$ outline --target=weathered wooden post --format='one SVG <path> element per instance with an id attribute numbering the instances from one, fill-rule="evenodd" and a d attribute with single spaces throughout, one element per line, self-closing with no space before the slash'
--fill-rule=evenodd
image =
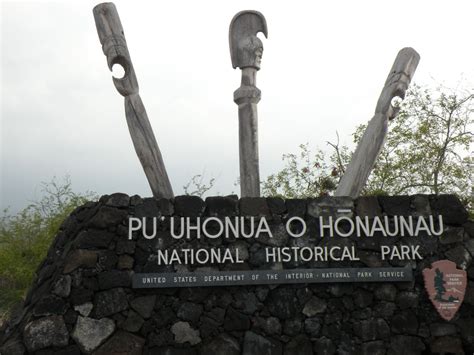
<path id="1" fill-rule="evenodd" d="M 114 64 L 120 64 L 125 70 L 124 78 L 113 78 L 114 85 L 119 93 L 125 97 L 125 108 L 126 118 L 130 134 L 137 154 L 145 173 L 154 196 L 158 198 L 173 198 L 173 191 L 165 167 L 162 156 L 157 143 L 144 106 L 139 94 L 139 87 L 131 60 L 120 19 L 114 3 L 102 3 L 94 7 L 93 12 L 97 30 L 103 51 L 107 58 L 107 64 L 111 71 Z"/>
<path id="2" fill-rule="evenodd" d="M 260 197 L 259 161 L 258 148 L 258 122 L 257 105 L 261 97 L 261 92 L 256 86 L 256 74 L 259 69 L 263 50 L 262 41 L 256 36 L 258 32 L 262 32 L 266 38 L 268 35 L 266 21 L 262 14 L 256 11 L 243 11 L 236 14 L 231 22 L 229 32 L 229 41 L 232 64 L 234 69 L 238 67 L 242 70 L 241 86 L 234 93 L 234 101 L 239 107 L 239 150 L 240 172 L 241 197 Z"/>
<path id="3" fill-rule="evenodd" d="M 377 158 L 383 146 L 387 133 L 388 125 L 388 121 L 396 117 L 400 108 L 392 106 L 392 101 L 394 97 L 404 98 L 410 82 L 414 74 L 420 59 L 419 55 L 413 48 L 403 48 L 398 54 L 386 81 L 376 106 L 375 114 L 369 123 L 361 139 L 341 180 L 335 193 L 335 196 L 349 196 L 354 198 L 358 197 L 365 184 Z"/>

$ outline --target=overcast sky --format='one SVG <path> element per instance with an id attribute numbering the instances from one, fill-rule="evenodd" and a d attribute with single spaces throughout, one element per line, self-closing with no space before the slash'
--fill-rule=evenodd
<path id="1" fill-rule="evenodd" d="M 339 132 L 342 142 L 349 145 L 354 127 L 370 119 L 380 92 L 397 52 L 408 45 L 414 48 L 422 55 L 414 80 L 421 84 L 433 84 L 433 78 L 452 87 L 463 77 L 470 83 L 474 82 L 473 1 L 254 1 L 115 1 L 123 26 L 144 102 L 176 195 L 183 192 L 182 187 L 193 175 L 205 172 L 207 178 L 216 177 L 214 193 L 227 194 L 240 191 L 234 184 L 239 174 L 238 155 L 237 107 L 233 101 L 233 92 L 240 84 L 240 70 L 232 69 L 228 45 L 228 26 L 234 14 L 241 10 L 252 9 L 262 12 L 267 19 L 269 38 L 264 40 L 264 55 L 256 83 L 262 92 L 262 99 L 258 105 L 260 164 L 262 178 L 282 167 L 281 154 L 297 151 L 299 144 L 309 142 L 312 147 L 326 147 L 326 140 L 335 140 L 335 131 Z M 1 207 L 11 206 L 14 211 L 41 196 L 40 182 L 70 174 L 75 192 L 91 190 L 101 194 L 121 192 L 151 196 L 147 182 L 133 148 L 126 124 L 122 98 L 114 88 L 96 32 L 92 9 L 98 2 L 86 1 L 27 2 L 19 1 L 1 2 Z"/>

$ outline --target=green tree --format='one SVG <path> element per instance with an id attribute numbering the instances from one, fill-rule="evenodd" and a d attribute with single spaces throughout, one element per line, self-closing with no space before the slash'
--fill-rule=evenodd
<path id="1" fill-rule="evenodd" d="M 319 149 L 313 154 L 309 148 L 309 143 L 299 145 L 300 150 L 299 154 L 287 154 L 283 155 L 282 159 L 285 163 L 284 168 L 278 172 L 269 176 L 262 183 L 262 193 L 266 196 L 278 196 L 288 198 L 304 198 L 314 196 L 329 195 L 337 186 L 340 174 L 340 166 L 337 159 L 347 160 L 347 148 L 339 149 L 327 160 L 323 151 Z"/>
<path id="2" fill-rule="evenodd" d="M 15 215 L 10 215 L 5 210 L 0 220 L 0 320 L 14 303 L 21 300 L 30 286 L 34 275 L 38 266 L 45 257 L 53 239 L 57 233 L 61 224 L 74 209 L 95 197 L 93 193 L 77 194 L 72 191 L 70 179 L 66 177 L 61 183 L 54 179 L 50 182 L 41 184 L 44 197 L 40 200 L 32 203 Z"/>
<path id="3" fill-rule="evenodd" d="M 399 115 L 391 122 L 388 136 L 382 151 L 370 176 L 364 194 L 388 194 L 393 195 L 419 193 L 439 194 L 444 193 L 453 193 L 463 198 L 466 204 L 472 199 L 473 167 L 474 162 L 470 145 L 474 142 L 474 135 L 472 131 L 474 120 L 473 94 L 459 89 L 455 91 L 439 88 L 434 90 L 414 85 L 409 91 L 406 98 L 402 103 Z M 357 143 L 365 130 L 365 125 L 360 125 L 354 134 L 354 142 Z"/>
<path id="4" fill-rule="evenodd" d="M 399 114 L 390 124 L 387 139 L 362 194 L 387 194 L 392 195 L 422 193 L 436 194 L 451 193 L 458 195 L 468 208 L 472 208 L 473 198 L 473 176 L 474 160 L 472 149 L 474 135 L 472 131 L 474 122 L 473 103 L 474 95 L 460 88 L 455 91 L 442 88 L 434 89 L 413 85 L 401 105 Z M 285 154 L 282 159 L 286 161 L 285 167 L 278 172 L 269 176 L 262 184 L 263 193 L 268 196 L 277 195 L 289 198 L 312 196 L 330 193 L 335 189 L 352 153 L 345 147 L 340 147 L 338 143 L 329 143 L 333 149 L 333 154 L 325 156 L 320 149 L 313 155 L 308 149 L 308 145 L 300 145 L 300 154 Z M 367 125 L 360 125 L 353 135 L 355 145 L 359 141 Z"/>

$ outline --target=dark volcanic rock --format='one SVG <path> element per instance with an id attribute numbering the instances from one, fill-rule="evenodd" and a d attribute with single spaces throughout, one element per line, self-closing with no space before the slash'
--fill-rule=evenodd
<path id="1" fill-rule="evenodd" d="M 296 335 L 301 332 L 303 325 L 301 320 L 297 318 L 293 319 L 289 319 L 285 320 L 283 327 L 283 333 L 287 335 L 292 336 Z"/>
<path id="2" fill-rule="evenodd" d="M 320 318 L 307 318 L 304 322 L 304 328 L 306 332 L 307 333 L 312 337 L 314 337 L 318 335 L 321 328 L 321 323 L 319 319 Z"/>
<path id="3" fill-rule="evenodd" d="M 117 254 L 132 254 L 134 253 L 136 244 L 135 241 L 131 240 L 119 240 L 117 242 L 115 250 L 116 250 Z"/>
<path id="4" fill-rule="evenodd" d="M 167 307 L 162 307 L 162 308 L 158 310 L 156 314 L 152 316 L 153 321 L 156 327 L 160 328 L 169 325 L 172 321 L 176 319 L 176 315 L 174 314 L 173 310 Z"/>
<path id="5" fill-rule="evenodd" d="M 313 350 L 314 354 L 321 355 L 330 355 L 335 354 L 336 350 L 336 347 L 331 339 L 324 337 L 316 339 L 313 342 Z"/>
<path id="6" fill-rule="evenodd" d="M 7 341 L 0 348 L 0 354 L 17 355 L 21 355 L 25 354 L 26 349 L 22 342 L 18 339 L 11 339 Z"/>
<path id="7" fill-rule="evenodd" d="M 397 307 L 394 303 L 390 302 L 383 301 L 381 302 L 376 304 L 373 309 L 375 315 L 382 318 L 387 319 L 388 319 L 393 316 Z"/>
<path id="8" fill-rule="evenodd" d="M 397 294 L 397 290 L 396 287 L 392 284 L 383 284 L 376 288 L 375 292 L 375 296 L 377 299 L 394 302 Z"/>
<path id="9" fill-rule="evenodd" d="M 464 235 L 464 229 L 459 227 L 449 227 L 444 230 L 443 234 L 439 237 L 439 240 L 441 244 L 448 244 L 459 243 L 463 241 Z"/>
<path id="10" fill-rule="evenodd" d="M 111 315 L 124 310 L 128 309 L 128 304 L 127 297 L 125 291 L 121 288 L 117 288 L 109 290 L 100 292 L 95 295 L 94 300 L 94 309 L 96 317 L 100 318 Z"/>
<path id="11" fill-rule="evenodd" d="M 131 287 L 131 277 L 128 271 L 106 271 L 99 274 L 98 280 L 100 289 L 104 290 L 107 289 L 119 287 Z"/>
<path id="12" fill-rule="evenodd" d="M 391 328 L 394 333 L 400 334 L 407 334 L 416 335 L 418 330 L 418 322 L 417 318 L 413 312 L 408 310 L 395 314 L 391 321 Z"/>
<path id="13" fill-rule="evenodd" d="M 130 310 L 128 313 L 127 318 L 123 324 L 122 323 L 122 328 L 130 332 L 138 332 L 144 323 L 144 319 L 134 311 Z"/>
<path id="14" fill-rule="evenodd" d="M 68 297 L 70 293 L 71 289 L 71 276 L 67 275 L 62 275 L 55 283 L 52 292 L 57 295 L 61 297 Z"/>
<path id="15" fill-rule="evenodd" d="M 385 320 L 381 318 L 380 318 L 376 320 L 377 325 L 377 339 L 389 339 L 391 335 L 389 326 Z"/>
<path id="16" fill-rule="evenodd" d="M 173 324 L 171 328 L 171 331 L 174 335 L 175 342 L 179 344 L 190 343 L 191 345 L 195 345 L 201 342 L 200 331 L 192 328 L 188 322 L 179 321 Z"/>
<path id="17" fill-rule="evenodd" d="M 447 337 L 442 337 L 435 340 L 430 344 L 430 349 L 432 353 L 447 354 L 464 354 L 462 342 L 460 338 L 456 337 L 451 337 L 445 336 Z"/>
<path id="18" fill-rule="evenodd" d="M 298 302 L 294 290 L 285 288 L 278 288 L 271 291 L 266 301 L 267 306 L 271 314 L 279 318 L 283 319 L 287 319 L 295 316 L 298 312 Z"/>
<path id="19" fill-rule="evenodd" d="M 135 206 L 135 211 L 134 213 L 135 217 L 140 218 L 149 218 L 158 217 L 161 215 L 157 200 L 153 198 L 146 198 L 142 200 Z"/>
<path id="20" fill-rule="evenodd" d="M 443 222 L 447 224 L 452 224 L 461 225 L 466 222 L 468 218 L 468 214 L 466 210 L 458 198 L 453 195 L 440 195 L 432 198 L 431 205 L 434 215 L 442 214 L 443 218 Z"/>
<path id="21" fill-rule="evenodd" d="M 362 289 L 358 289 L 358 290 L 354 292 L 354 302 L 357 307 L 362 308 L 368 307 L 368 306 L 372 304 L 373 298 L 373 294 L 370 292 Z"/>
<path id="22" fill-rule="evenodd" d="M 194 304 L 196 303 L 184 302 L 179 308 L 177 312 L 177 316 L 182 319 L 185 320 L 193 322 L 197 322 L 199 318 L 203 311 L 203 307 L 202 305 Z"/>
<path id="23" fill-rule="evenodd" d="M 352 198 L 344 196 L 332 197 L 327 196 L 323 196 L 313 199 L 308 199 L 308 207 L 307 212 L 309 216 L 317 218 L 321 216 L 325 217 L 330 216 L 340 216 L 344 215 L 348 216 L 351 215 L 354 208 L 354 202 Z M 350 212 L 339 212 L 339 210 L 347 210 Z"/>
<path id="24" fill-rule="evenodd" d="M 378 198 L 379 202 L 382 207 L 383 211 L 389 216 L 393 216 L 397 215 L 398 216 L 402 215 L 405 216 L 410 215 L 411 211 L 411 205 L 410 196 L 379 196 Z"/>
<path id="25" fill-rule="evenodd" d="M 457 330 L 455 325 L 447 323 L 434 323 L 429 325 L 431 335 L 435 337 L 439 337 L 444 336 L 456 334 Z"/>
<path id="26" fill-rule="evenodd" d="M 107 206 L 121 208 L 128 208 L 130 202 L 130 198 L 127 194 L 121 193 L 114 193 L 108 197 L 105 203 Z"/>
<path id="27" fill-rule="evenodd" d="M 277 317 L 272 317 L 264 318 L 262 317 L 256 317 L 252 319 L 253 327 L 252 325 L 252 330 L 258 333 L 262 333 L 270 335 L 276 335 L 281 333 L 281 324 Z"/>
<path id="28" fill-rule="evenodd" d="M 239 202 L 239 207 L 241 215 L 252 216 L 259 216 L 261 217 L 270 215 L 270 211 L 268 207 L 267 202 L 265 198 L 255 197 L 242 197 Z"/>
<path id="29" fill-rule="evenodd" d="M 225 319 L 224 322 L 224 328 L 229 331 L 236 330 L 246 330 L 250 328 L 250 318 L 242 313 L 238 312 L 231 307 L 229 307 L 226 313 Z"/>
<path id="30" fill-rule="evenodd" d="M 225 197 L 217 196 L 215 197 L 210 197 L 206 198 L 205 202 L 207 207 L 206 210 L 206 214 L 212 217 L 237 216 L 238 210 L 238 200 L 230 197 Z"/>
<path id="31" fill-rule="evenodd" d="M 400 335 L 396 335 L 391 338 L 390 343 L 389 352 L 388 350 L 388 355 L 397 355 L 401 354 L 406 355 L 419 355 L 426 348 L 422 341 L 418 337 L 412 336 Z"/>
<path id="32" fill-rule="evenodd" d="M 415 211 L 414 215 L 417 216 L 424 216 L 426 217 L 433 214 L 431 209 L 429 195 L 420 195 L 422 194 L 413 196 L 412 195 L 411 204 Z"/>
<path id="33" fill-rule="evenodd" d="M 303 218 L 306 214 L 307 202 L 305 199 L 292 199 L 290 200 L 286 200 L 285 202 L 288 215 L 288 217 L 297 216 L 299 216 Z"/>
<path id="34" fill-rule="evenodd" d="M 418 294 L 414 292 L 405 291 L 401 291 L 397 296 L 396 302 L 397 304 L 401 309 L 414 308 L 418 306 L 418 302 L 419 298 Z"/>
<path id="35" fill-rule="evenodd" d="M 386 349 L 383 341 L 371 341 L 373 342 L 369 342 L 362 344 L 362 355 L 382 355 L 386 354 Z"/>
<path id="36" fill-rule="evenodd" d="M 66 305 L 63 299 L 53 295 L 49 295 L 42 298 L 36 305 L 32 313 L 36 316 L 61 315 L 63 315 L 66 311 Z"/>
<path id="37" fill-rule="evenodd" d="M 207 338 L 212 337 L 219 334 L 219 323 L 215 320 L 206 316 L 202 316 L 200 319 L 199 325 L 199 329 L 201 334 L 203 338 Z"/>
<path id="38" fill-rule="evenodd" d="M 453 197 L 433 196 L 338 198 L 325 197 L 287 201 L 277 198 L 210 197 L 204 203 L 199 197 L 183 196 L 169 200 L 116 194 L 102 197 L 100 201 L 78 208 L 61 226 L 23 304 L 16 307 L 10 320 L 0 325 L 0 354 L 5 355 L 32 353 L 37 355 L 112 354 L 174 355 L 301 354 L 375 354 L 474 353 L 474 264 L 474 222 L 465 221 L 458 205 L 448 206 Z M 397 283 L 381 282 L 320 284 L 312 283 L 277 284 L 206 287 L 132 288 L 131 276 L 149 272 L 192 272 L 262 270 L 347 267 L 380 267 L 403 266 L 407 261 L 381 261 L 380 245 L 419 245 L 424 259 L 412 262 L 413 282 Z M 443 210 L 445 233 L 438 237 L 419 236 L 401 240 L 396 237 L 383 237 L 379 231 L 373 238 L 353 237 L 321 238 L 318 216 L 373 217 L 389 216 L 392 230 L 395 215 L 413 216 L 415 222 L 421 216 L 437 215 Z M 443 321 L 430 301 L 424 285 L 422 271 L 435 260 L 451 259 L 468 272 L 468 284 L 461 308 L 452 321 Z M 170 218 L 180 219 L 182 215 L 190 216 L 191 225 L 197 221 L 197 217 L 214 219 L 208 227 L 215 232 L 217 218 L 242 216 L 248 230 L 252 214 L 255 221 L 265 215 L 274 237 L 247 238 L 241 235 L 211 239 L 192 231 L 190 238 L 173 239 L 169 227 Z M 266 263 L 267 247 L 339 247 L 356 245 L 360 261 L 329 262 L 301 261 Z M 157 265 L 156 251 L 186 248 L 228 248 L 233 253 L 238 250 L 244 264 L 185 265 Z M 157 227 L 157 236 L 148 240 L 137 231 L 129 241 L 127 215 L 146 218 L 148 235 L 153 228 L 151 217 L 165 218 Z M 285 225 L 292 216 L 302 217 L 307 222 L 307 233 L 300 238 L 292 238 L 286 231 Z M 346 220 L 342 228 L 347 229 L 349 225 Z"/>
<path id="39" fill-rule="evenodd" d="M 91 229 L 80 232 L 74 243 L 76 245 L 80 248 L 88 249 L 103 248 L 107 248 L 110 243 L 114 237 L 113 233 L 101 230 Z"/>
<path id="40" fill-rule="evenodd" d="M 303 335 L 298 335 L 290 340 L 286 345 L 284 350 L 284 354 L 287 355 L 311 355 L 313 354 L 311 341 L 305 336 Z"/>
<path id="41" fill-rule="evenodd" d="M 457 322 L 461 330 L 461 334 L 466 343 L 469 344 L 474 344 L 474 318 L 470 318 L 466 319 L 463 319 Z M 471 349 L 474 346 L 471 345 Z"/>
<path id="42" fill-rule="evenodd" d="M 88 353 L 94 350 L 104 342 L 115 330 L 115 324 L 111 319 L 105 318 L 98 320 L 85 317 L 79 317 L 71 335 L 79 346 L 84 352 Z"/>
<path id="43" fill-rule="evenodd" d="M 377 339 L 377 321 L 374 319 L 369 319 L 367 320 L 363 320 L 359 322 L 354 323 L 354 333 L 365 342 L 365 341 L 369 341 Z"/>
<path id="44" fill-rule="evenodd" d="M 69 334 L 63 319 L 62 316 L 51 316 L 49 317 L 40 318 L 29 323 L 26 326 L 23 333 L 23 338 L 28 351 L 32 352 L 51 346 L 62 347 L 67 345 L 69 340 Z"/>
<path id="45" fill-rule="evenodd" d="M 197 217 L 202 216 L 205 209 L 205 203 L 200 197 L 196 196 L 190 196 L 184 195 L 175 197 L 174 203 L 175 209 L 175 213 L 180 216 L 193 217 Z"/>
<path id="46" fill-rule="evenodd" d="M 92 300 L 93 295 L 93 291 L 88 289 L 80 288 L 76 289 L 71 290 L 70 300 L 72 305 L 80 305 Z"/>
<path id="47" fill-rule="evenodd" d="M 162 330 L 157 330 L 154 332 L 149 333 L 148 338 L 148 343 L 149 347 L 153 347 L 157 346 L 160 347 L 165 345 L 170 344 L 173 342 L 173 335 L 170 330 L 164 329 L 160 329 Z"/>
<path id="48" fill-rule="evenodd" d="M 120 255 L 118 258 L 117 264 L 117 268 L 121 270 L 125 270 L 132 269 L 134 265 L 134 258 L 128 255 Z"/>
<path id="49" fill-rule="evenodd" d="M 89 221 L 88 226 L 95 228 L 105 229 L 107 227 L 119 224 L 126 218 L 128 214 L 126 210 L 119 209 L 106 206 L 102 206 L 91 220 Z"/>
<path id="50" fill-rule="evenodd" d="M 356 211 L 357 215 L 363 217 L 368 216 L 366 217 L 372 218 L 376 216 L 381 216 L 382 212 L 377 198 L 376 196 L 362 196 L 355 200 Z"/>
<path id="51" fill-rule="evenodd" d="M 278 215 L 282 214 L 286 211 L 286 207 L 285 202 L 282 198 L 273 197 L 269 197 L 266 199 L 268 207 L 270 210 L 272 214 Z"/>
<path id="52" fill-rule="evenodd" d="M 98 267 L 102 270 L 110 270 L 114 268 L 117 263 L 118 259 L 118 257 L 114 251 L 110 250 L 104 250 L 106 251 L 101 251 L 99 255 Z"/>
<path id="53" fill-rule="evenodd" d="M 64 267 L 63 272 L 66 274 L 71 272 L 80 267 L 87 268 L 91 268 L 95 267 L 97 260 L 97 251 L 79 249 L 74 251 L 68 258 Z"/>
<path id="54" fill-rule="evenodd" d="M 183 301 L 195 302 L 199 303 L 204 301 L 208 297 L 211 292 L 211 288 L 182 288 L 180 291 L 179 295 L 180 299 L 185 300 Z"/>
<path id="55" fill-rule="evenodd" d="M 246 314 L 254 314 L 257 310 L 259 307 L 259 302 L 255 294 L 246 290 L 242 290 L 242 291 L 235 294 L 236 303 L 235 301 L 236 308 L 240 309 Z"/>
<path id="56" fill-rule="evenodd" d="M 120 331 L 116 333 L 93 354 L 96 355 L 105 355 L 118 354 L 137 355 L 141 355 L 145 341 L 146 340 L 142 338 L 127 332 Z"/>
<path id="57" fill-rule="evenodd" d="M 463 246 L 459 245 L 447 251 L 445 254 L 448 260 L 455 262 L 458 267 L 465 269 L 469 267 L 472 261 L 472 256 Z"/>
<path id="58" fill-rule="evenodd" d="M 251 331 L 247 331 L 244 336 L 243 349 L 242 355 L 282 355 L 282 347 L 281 343 L 270 338 L 266 338 Z"/>
<path id="59" fill-rule="evenodd" d="M 302 311 L 303 314 L 308 317 L 313 317 L 318 314 L 324 313 L 326 311 L 327 305 L 326 301 L 315 296 L 312 296 L 306 303 Z"/>
<path id="60" fill-rule="evenodd" d="M 76 345 L 71 345 L 64 348 L 62 348 L 59 350 L 55 351 L 54 355 L 81 355 L 81 352 L 78 346 Z"/>
<path id="61" fill-rule="evenodd" d="M 156 295 L 153 295 L 149 296 L 137 297 L 130 302 L 131 307 L 136 311 L 144 318 L 146 319 L 150 317 L 152 313 L 156 300 Z"/>
<path id="62" fill-rule="evenodd" d="M 240 355 L 241 351 L 239 343 L 236 339 L 231 336 L 227 334 L 222 334 L 212 339 L 209 343 L 203 345 L 199 353 L 201 355 Z"/>

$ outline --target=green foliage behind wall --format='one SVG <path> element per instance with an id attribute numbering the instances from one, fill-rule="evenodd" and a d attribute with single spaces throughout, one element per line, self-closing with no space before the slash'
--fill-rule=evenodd
<path id="1" fill-rule="evenodd" d="M 15 215 L 10 215 L 5 210 L 0 220 L 0 320 L 11 307 L 15 303 L 21 300 L 29 288 L 35 272 L 38 266 L 45 257 L 52 241 L 66 217 L 77 207 L 94 197 L 93 193 L 77 194 L 72 191 L 70 180 L 66 177 L 63 181 L 58 183 L 55 179 L 48 183 L 43 184 L 44 197 L 40 200 L 32 203 Z"/>

